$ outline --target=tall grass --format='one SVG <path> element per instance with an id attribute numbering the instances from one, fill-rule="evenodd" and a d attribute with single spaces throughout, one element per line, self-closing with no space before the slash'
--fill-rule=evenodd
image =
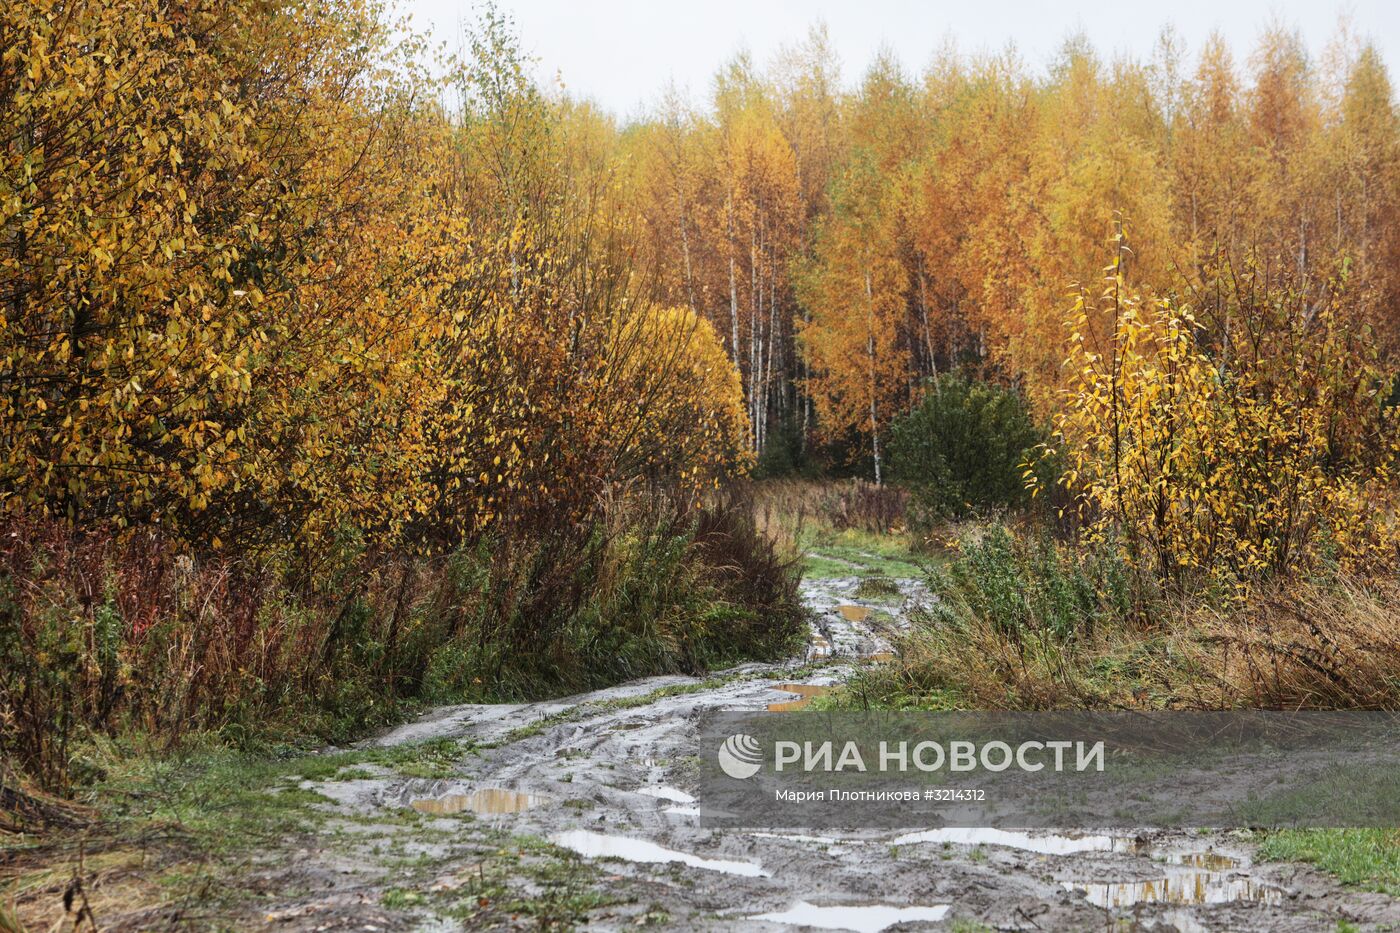
<path id="1" fill-rule="evenodd" d="M 757 531 L 746 501 L 724 499 L 694 511 L 655 509 L 636 500 L 618 500 L 606 510 L 607 518 L 581 543 L 562 538 L 525 543 L 499 540 L 458 555 L 444 584 L 456 623 L 426 665 L 423 693 L 434 702 L 469 697 L 485 700 L 519 699 L 598 687 L 661 672 L 695 673 L 740 659 L 777 657 L 790 650 L 803 627 L 804 614 L 797 591 L 798 568 Z"/>
<path id="2" fill-rule="evenodd" d="M 795 566 L 758 533 L 747 504 L 724 501 L 699 509 L 685 509 L 663 498 L 619 496 L 590 528 L 532 538 L 516 535 L 484 538 L 468 549 L 432 557 L 386 554 L 347 541 L 342 553 L 322 556 L 315 575 L 241 556 L 194 559 L 155 534 L 80 534 L 58 521 L 13 517 L 0 524 L 0 757 L 44 787 L 62 790 L 84 776 L 82 749 L 89 735 L 143 734 L 173 745 L 191 731 L 212 731 L 241 744 L 275 734 L 309 733 L 340 742 L 427 702 L 515 699 L 554 695 L 661 672 L 694 672 L 742 658 L 778 656 L 788 650 L 803 626 Z"/>
<path id="3" fill-rule="evenodd" d="M 774 479 L 751 484 L 750 491 L 755 518 L 762 534 L 794 550 L 809 533 L 825 531 L 841 532 L 851 530 L 883 535 L 901 531 L 905 528 L 908 493 L 900 487 L 873 484 L 862 480 L 826 481 L 795 479 Z"/>
<path id="4" fill-rule="evenodd" d="M 1200 704 L 1275 709 L 1400 709 L 1400 581 L 1390 578 L 1363 580 L 1344 578 L 1277 586 L 1262 593 L 1239 612 L 1201 605 L 1191 615 L 1191 638 L 1183 641 L 1183 653 L 1201 674 Z"/>
<path id="5" fill-rule="evenodd" d="M 1285 580 L 1246 603 L 1207 595 L 1167 596 L 1130 574 L 1110 549 L 1088 552 L 1039 537 L 1018 538 L 1005 528 L 994 526 L 965 535 L 949 568 L 932 570 L 928 585 L 935 600 L 913 614 L 910 629 L 897 637 L 895 661 L 864 671 L 847 697 L 879 705 L 1009 710 L 1084 709 L 1400 709 L 1400 585 L 1393 580 Z"/>

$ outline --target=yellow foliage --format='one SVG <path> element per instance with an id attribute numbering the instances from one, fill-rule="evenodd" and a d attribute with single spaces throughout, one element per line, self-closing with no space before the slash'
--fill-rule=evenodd
<path id="1" fill-rule="evenodd" d="M 0 8 L 4 48 L 0 191 L 0 508 L 55 511 L 80 523 L 159 524 L 203 545 L 296 546 L 311 560 L 330 536 L 352 531 L 379 545 L 450 546 L 505 517 L 540 515 L 565 524 L 596 505 L 599 487 L 642 474 L 691 486 L 739 463 L 734 446 L 747 427 L 731 406 L 732 373 L 710 329 L 654 324 L 634 285 L 629 221 L 620 211 L 612 151 L 589 143 L 614 131 L 582 110 L 545 100 L 524 75 L 512 37 L 489 14 L 471 60 L 449 73 L 465 102 L 461 115 L 443 112 L 441 83 L 424 77 L 418 40 L 399 39 L 370 0 L 340 0 L 321 7 L 254 0 L 202 0 L 174 5 L 148 0 L 37 0 Z M 662 407 L 639 406 L 639 380 Z M 662 433 L 685 426 L 683 446 Z"/>
<path id="2" fill-rule="evenodd" d="M 1070 324 L 1072 352 L 1067 362 L 1068 387 L 1056 431 L 1068 465 L 1064 477 L 1096 538 L 1118 542 L 1130 562 L 1169 583 L 1191 576 L 1238 588 L 1264 577 L 1331 562 L 1350 572 L 1394 564 L 1398 539 L 1392 515 L 1384 508 L 1397 446 L 1396 424 L 1377 398 L 1384 382 L 1335 320 L 1339 288 L 1304 298 L 1258 281 L 1231 291 L 1258 299 L 1237 311 L 1234 330 L 1212 346 L 1206 326 L 1188 309 L 1165 299 L 1146 299 L 1127 287 L 1115 260 L 1098 303 L 1081 293 Z"/>
<path id="3" fill-rule="evenodd" d="M 621 400 L 634 414 L 636 428 L 632 445 L 652 454 L 646 470 L 681 476 L 693 491 L 712 485 L 717 477 L 747 470 L 754 460 L 748 444 L 750 426 L 738 370 L 728 357 L 713 325 L 686 308 L 664 308 L 643 312 L 619 335 L 619 344 L 646 348 L 646 354 L 631 354 L 642 361 L 628 366 Z"/>

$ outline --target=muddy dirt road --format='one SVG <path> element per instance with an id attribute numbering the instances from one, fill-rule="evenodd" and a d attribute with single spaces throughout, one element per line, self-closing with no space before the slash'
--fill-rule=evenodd
<path id="1" fill-rule="evenodd" d="M 424 744 L 439 756 L 426 771 L 368 763 L 303 786 L 325 796 L 323 840 L 263 869 L 267 875 L 292 876 L 302 895 L 276 904 L 263 919 L 286 929 L 404 929 L 513 928 L 560 920 L 589 928 L 770 929 L 986 929 L 1333 930 L 1343 921 L 1365 929 L 1400 924 L 1400 901 L 1344 888 L 1304 865 L 1254 863 L 1247 838 L 1221 834 L 1062 835 L 961 829 L 821 835 L 706 830 L 698 825 L 693 738 L 695 716 L 704 709 L 791 709 L 843 678 L 854 665 L 890 649 L 881 632 L 899 623 L 901 598 L 918 594 L 904 581 L 899 596 L 860 600 L 855 577 L 804 583 L 814 622 L 807 656 L 782 665 L 748 665 L 712 678 L 660 677 L 554 702 L 445 708 L 374 740 L 382 748 Z"/>

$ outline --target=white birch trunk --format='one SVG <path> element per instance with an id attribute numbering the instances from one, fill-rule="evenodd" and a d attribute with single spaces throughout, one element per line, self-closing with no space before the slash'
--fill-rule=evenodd
<path id="1" fill-rule="evenodd" d="M 880 441 L 876 395 L 877 391 L 875 357 L 875 343 L 874 339 L 875 321 L 871 275 L 867 269 L 865 277 L 868 317 L 868 326 L 867 349 L 870 398 L 870 416 L 872 436 L 874 475 L 876 486 L 882 485 L 882 473 Z"/>

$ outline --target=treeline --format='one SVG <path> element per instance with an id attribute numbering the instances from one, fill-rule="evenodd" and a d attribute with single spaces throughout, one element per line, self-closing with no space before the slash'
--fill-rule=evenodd
<path id="1" fill-rule="evenodd" d="M 1198 344 L 1218 354 L 1255 332 L 1257 295 L 1295 295 L 1305 333 L 1318 307 L 1366 348 L 1377 381 L 1393 368 L 1400 269 L 1400 125 L 1388 76 L 1374 48 L 1345 39 L 1311 62 L 1296 35 L 1274 29 L 1240 62 L 1218 38 L 1190 57 L 1167 32 L 1150 62 L 1106 61 L 1076 39 L 1039 75 L 1008 54 L 972 57 L 942 50 L 917 78 L 883 56 L 848 90 L 821 29 L 762 71 L 741 54 L 717 73 L 711 98 L 694 106 L 670 95 L 651 116 L 623 126 L 588 103 L 538 89 L 507 22 L 488 10 L 456 60 L 429 69 L 427 49 L 359 0 L 326 5 L 90 0 L 13 5 L 1 21 L 0 108 L 5 113 L 0 245 L 0 502 L 89 525 L 157 526 L 201 546 L 317 554 L 337 534 L 440 554 L 501 525 L 587 527 L 605 490 L 635 480 L 689 497 L 755 462 L 777 471 L 807 459 L 881 475 L 892 422 L 917 406 L 936 376 L 956 368 L 1016 387 L 1045 419 L 1079 377 L 1064 365 L 1076 341 L 1117 346 L 1117 311 L 1093 307 L 1067 328 L 1075 285 L 1095 291 L 1109 262 L 1127 287 L 1191 309 Z"/>
<path id="2" fill-rule="evenodd" d="M 687 102 L 672 95 L 648 118 L 618 131 L 615 144 L 629 162 L 646 255 L 656 268 L 658 295 L 709 318 L 741 370 L 753 448 L 777 464 L 791 459 L 793 440 L 834 443 L 826 458 L 857 459 L 873 475 L 891 422 L 916 402 L 928 377 L 959 366 L 1021 387 L 1044 415 L 1056 407 L 1055 392 L 1066 384 L 1067 312 L 1076 283 L 1097 290 L 1121 221 L 1127 228 L 1124 276 L 1133 287 L 1219 306 L 1223 269 L 1252 270 L 1271 283 L 1308 294 L 1346 277 L 1345 327 L 1368 328 L 1388 359 L 1399 344 L 1395 310 L 1400 288 L 1400 132 L 1390 79 L 1376 49 L 1342 34 L 1321 59 L 1310 59 L 1299 36 L 1275 27 L 1251 50 L 1232 50 L 1218 37 L 1190 53 L 1167 31 L 1149 61 L 1106 60 L 1081 39 L 1071 39 L 1044 73 L 1009 54 L 973 56 L 940 50 L 922 75 L 907 74 L 888 56 L 876 60 L 851 90 L 840 84 L 837 58 L 820 28 L 765 69 L 741 54 L 718 72 L 710 98 Z M 1090 322 L 1102 338 L 1111 326 L 1101 315 Z"/>

